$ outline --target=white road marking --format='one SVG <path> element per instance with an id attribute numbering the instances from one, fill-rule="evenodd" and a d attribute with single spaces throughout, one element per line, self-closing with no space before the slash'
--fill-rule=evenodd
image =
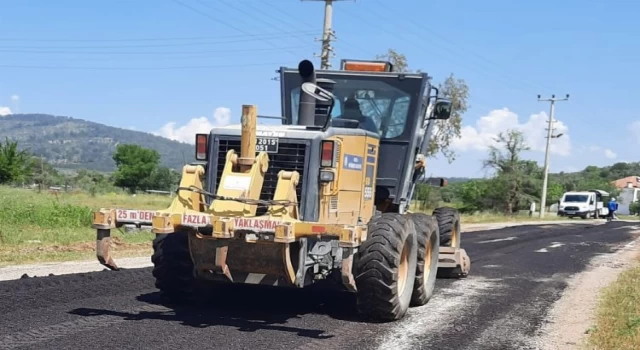
<path id="1" fill-rule="evenodd" d="M 481 241 L 478 243 L 490 243 L 504 241 L 509 241 L 517 239 L 517 237 L 509 237 L 505 238 L 495 239 L 491 240 Z"/>
<path id="2" fill-rule="evenodd" d="M 557 242 L 552 242 L 552 244 L 547 247 L 550 248 L 557 248 L 565 245 L 565 243 Z M 543 248 L 541 249 L 533 251 L 535 252 L 544 253 L 549 252 L 547 248 Z"/>

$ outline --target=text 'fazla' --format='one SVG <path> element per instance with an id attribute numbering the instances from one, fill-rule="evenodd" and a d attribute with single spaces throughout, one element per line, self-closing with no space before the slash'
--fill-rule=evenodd
<path id="1" fill-rule="evenodd" d="M 186 214 L 182 216 L 182 223 L 186 225 L 198 227 L 205 226 L 207 226 L 211 224 L 210 216 L 206 215 L 188 214 Z"/>

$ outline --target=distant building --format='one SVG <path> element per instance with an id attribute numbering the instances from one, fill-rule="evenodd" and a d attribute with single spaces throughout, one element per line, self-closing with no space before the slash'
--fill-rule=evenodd
<path id="1" fill-rule="evenodd" d="M 618 209 L 617 213 L 624 215 L 630 215 L 629 207 L 631 203 L 638 201 L 640 198 L 640 176 L 631 176 L 620 179 L 611 182 L 616 188 L 620 190 L 620 194 L 617 199 L 618 203 Z"/>
<path id="2" fill-rule="evenodd" d="M 615 187 L 619 189 L 628 188 L 640 188 L 640 176 L 629 176 L 624 178 L 616 180 L 611 182 Z"/>

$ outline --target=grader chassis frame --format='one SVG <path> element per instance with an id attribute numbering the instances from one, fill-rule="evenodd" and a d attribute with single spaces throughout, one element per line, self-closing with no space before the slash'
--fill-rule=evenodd
<path id="1" fill-rule="evenodd" d="M 102 209 L 93 213 L 93 226 L 97 231 L 97 255 L 99 262 L 113 270 L 119 269 L 110 254 L 110 231 L 125 224 L 150 225 L 155 235 L 153 261 L 155 265 L 156 286 L 171 300 L 186 298 L 192 292 L 190 285 L 194 280 L 301 287 L 335 275 L 346 291 L 357 293 L 359 310 L 365 315 L 381 320 L 395 320 L 403 317 L 409 305 L 423 305 L 431 298 L 435 275 L 446 277 L 466 277 L 470 268 L 470 260 L 460 245 L 460 225 L 458 212 L 451 208 L 437 208 L 431 216 L 418 213 L 379 213 L 368 221 L 349 224 L 305 221 L 300 219 L 296 189 L 301 176 L 298 171 L 279 170 L 273 198 L 269 200 L 260 199 L 266 173 L 269 168 L 269 154 L 263 151 L 256 153 L 256 135 L 257 113 L 255 106 L 245 105 L 242 109 L 240 155 L 233 150 L 227 151 L 221 178 L 216 193 L 204 191 L 205 166 L 199 164 L 185 165 L 177 195 L 166 210 L 136 212 L 119 209 Z M 332 95 L 311 82 L 305 88 L 318 99 Z M 439 235 L 446 232 L 451 236 L 450 246 L 439 246 Z M 337 189 L 324 185 L 319 192 L 328 196 Z M 268 209 L 264 215 L 256 216 L 258 205 Z M 380 267 L 380 256 L 386 256 L 388 266 Z"/>

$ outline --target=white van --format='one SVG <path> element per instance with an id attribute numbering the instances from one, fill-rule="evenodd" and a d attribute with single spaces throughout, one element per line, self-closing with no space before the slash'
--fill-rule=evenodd
<path id="1" fill-rule="evenodd" d="M 565 192 L 558 203 L 558 216 L 576 217 L 580 217 L 584 219 L 591 218 L 597 218 L 605 216 L 608 214 L 608 209 L 604 206 L 603 198 L 609 195 L 608 193 L 600 190 L 591 190 L 587 191 Z"/>

